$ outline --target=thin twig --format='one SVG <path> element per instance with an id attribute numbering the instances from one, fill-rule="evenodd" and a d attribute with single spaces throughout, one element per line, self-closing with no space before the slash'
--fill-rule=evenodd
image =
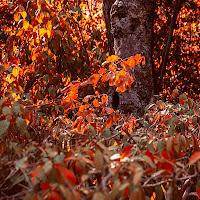
<path id="1" fill-rule="evenodd" d="M 103 193 L 106 193 L 107 191 L 107 187 L 106 186 L 108 181 L 112 176 L 113 175 L 109 173 L 108 175 L 104 177 L 101 183 Z"/>

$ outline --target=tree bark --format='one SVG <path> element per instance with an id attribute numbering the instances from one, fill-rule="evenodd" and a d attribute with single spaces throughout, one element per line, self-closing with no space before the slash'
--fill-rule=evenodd
<path id="1" fill-rule="evenodd" d="M 144 111 L 145 106 L 149 103 L 153 96 L 154 90 L 152 72 L 153 61 L 152 60 L 152 46 L 153 24 L 154 14 L 155 10 L 156 2 L 155 0 L 117 0 L 112 3 L 110 12 L 110 25 L 108 24 L 109 20 L 107 19 L 108 15 L 104 17 L 106 22 L 106 27 L 110 27 L 110 32 L 114 39 L 114 53 L 123 59 L 138 54 L 145 56 L 145 65 L 139 66 L 134 67 L 131 73 L 135 80 L 131 89 L 127 89 L 124 93 L 120 92 L 118 94 L 118 103 L 117 109 L 125 113 L 131 113 L 137 117 L 142 115 Z M 115 104 L 116 98 L 116 92 L 112 89 L 109 95 L 109 104 L 111 105 Z M 111 0 L 104 0 L 104 14 L 106 9 L 105 6 L 111 4 L 107 3 Z M 109 8 L 107 6 L 107 11 Z M 108 38 L 111 42 L 112 40 Z"/>

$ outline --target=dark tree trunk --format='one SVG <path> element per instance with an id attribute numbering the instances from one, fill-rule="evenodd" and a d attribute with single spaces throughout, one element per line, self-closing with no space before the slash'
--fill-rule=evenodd
<path id="1" fill-rule="evenodd" d="M 104 17 L 106 25 L 107 33 L 106 33 L 108 41 L 108 48 L 110 55 L 113 55 L 114 53 L 114 38 L 111 32 L 111 24 L 110 19 L 111 21 L 110 14 L 110 13 L 112 5 L 115 1 L 116 0 L 107 0 L 103 1 L 103 9 Z"/>
<path id="2" fill-rule="evenodd" d="M 109 0 L 104 0 L 104 10 L 105 16 L 106 26 L 108 30 L 108 40 L 111 45 L 112 41 L 111 35 L 114 39 L 114 53 L 123 59 L 138 54 L 145 56 L 145 65 L 134 67 L 131 73 L 136 78 L 131 89 L 127 89 L 124 93 L 119 92 L 117 101 L 119 102 L 117 108 L 123 112 L 127 113 L 131 113 L 137 117 L 143 115 L 144 107 L 149 103 L 153 96 L 154 92 L 152 72 L 153 65 L 152 56 L 152 45 L 153 23 L 156 1 L 154 0 L 117 0 L 114 2 Z M 116 93 L 111 89 L 109 96 L 109 101 L 110 105 L 114 105 L 116 100 Z M 110 4 L 112 3 L 112 7 Z M 110 12 L 108 11 L 110 8 Z"/>

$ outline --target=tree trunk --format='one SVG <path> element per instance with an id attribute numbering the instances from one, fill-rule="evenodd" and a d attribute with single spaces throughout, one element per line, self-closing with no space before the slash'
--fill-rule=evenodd
<path id="1" fill-rule="evenodd" d="M 132 113 L 136 117 L 140 116 L 144 113 L 144 108 L 149 102 L 152 99 L 154 92 L 152 72 L 153 65 L 152 56 L 152 46 L 153 24 L 154 14 L 155 10 L 156 2 L 155 0 L 117 0 L 110 5 L 111 0 L 104 0 L 104 13 L 111 13 L 106 15 L 105 16 L 106 25 L 107 29 L 110 27 L 108 34 L 109 35 L 108 40 L 109 44 L 112 44 L 112 39 L 110 35 L 112 32 L 112 36 L 114 39 L 114 53 L 123 59 L 138 54 L 145 56 L 145 65 L 139 66 L 134 67 L 131 72 L 135 80 L 131 89 L 127 89 L 124 93 L 120 92 L 116 96 L 116 92 L 112 88 L 109 97 L 109 105 L 116 105 L 116 101 L 119 102 L 117 108 L 121 111 L 125 113 Z M 110 18 L 108 20 L 108 15 Z"/>

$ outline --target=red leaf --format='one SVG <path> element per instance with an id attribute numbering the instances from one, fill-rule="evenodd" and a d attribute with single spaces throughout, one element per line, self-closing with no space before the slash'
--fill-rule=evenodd
<path id="1" fill-rule="evenodd" d="M 93 122 L 90 122 L 90 125 L 94 127 L 95 131 L 97 128 L 97 123 Z"/>
<path id="2" fill-rule="evenodd" d="M 187 99 L 187 95 L 185 94 L 181 94 L 179 97 L 179 102 L 181 105 L 182 107 Z"/>
<path id="3" fill-rule="evenodd" d="M 195 134 L 192 134 L 193 142 L 193 152 L 197 151 L 198 149 L 198 142 L 194 135 Z"/>
<path id="4" fill-rule="evenodd" d="M 196 190 L 199 200 L 200 198 L 200 189 L 198 189 Z"/>
<path id="5" fill-rule="evenodd" d="M 147 155 L 154 163 L 154 158 L 153 154 L 149 151 L 147 150 L 145 153 L 146 157 Z"/>
<path id="6" fill-rule="evenodd" d="M 48 183 L 44 182 L 40 184 L 42 185 L 41 186 L 42 190 L 46 190 L 50 188 L 50 185 Z"/>
<path id="7" fill-rule="evenodd" d="M 0 145 L 0 157 L 5 151 L 5 143 L 1 142 Z"/>
<path id="8" fill-rule="evenodd" d="M 134 145 L 128 145 L 130 146 L 126 146 L 123 150 L 121 157 L 121 159 L 122 159 L 128 156 L 132 153 L 132 150 L 131 150 L 133 146 Z"/>
<path id="9" fill-rule="evenodd" d="M 33 172 L 31 176 L 32 176 L 32 183 L 34 184 L 37 179 L 37 177 L 42 170 L 43 166 L 44 165 L 40 165 L 38 166 L 37 166 L 35 170 Z"/>
<path id="10" fill-rule="evenodd" d="M 200 159 L 200 151 L 195 151 L 197 152 L 194 152 L 190 158 L 189 163 L 189 165 L 191 165 L 195 163 L 196 161 Z"/>
<path id="11" fill-rule="evenodd" d="M 53 191 L 49 193 L 49 198 L 47 199 L 52 200 L 61 200 L 61 198 L 57 192 L 56 192 Z"/>
<path id="12" fill-rule="evenodd" d="M 76 180 L 74 176 L 73 172 L 61 166 L 59 166 L 61 165 L 57 163 L 56 165 L 55 163 L 55 168 L 56 176 L 58 183 L 63 184 L 67 184 L 72 187 L 76 185 Z"/>

